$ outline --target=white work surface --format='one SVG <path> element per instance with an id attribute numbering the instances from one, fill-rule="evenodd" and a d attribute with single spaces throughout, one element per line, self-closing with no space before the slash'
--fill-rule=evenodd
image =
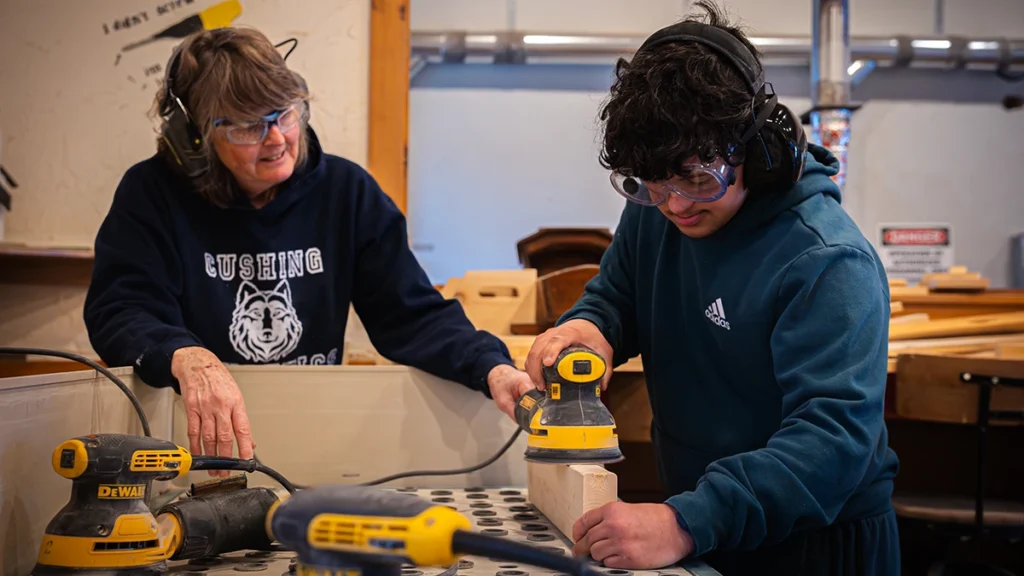
<path id="1" fill-rule="evenodd" d="M 408 470 L 464 468 L 488 459 L 506 443 L 518 427 L 482 394 L 403 366 L 232 366 L 231 371 L 243 392 L 260 460 L 297 484 L 357 483 Z M 142 434 L 142 429 L 129 402 L 115 385 L 91 370 L 76 372 L 0 379 L 0 574 L 25 575 L 33 565 L 46 524 L 68 500 L 72 483 L 53 472 L 50 461 L 53 449 L 67 439 L 94 433 Z M 189 447 L 182 401 L 171 389 L 154 389 L 135 379 L 130 368 L 118 368 L 113 371 L 135 391 L 148 415 L 153 435 Z M 480 471 L 463 475 L 414 478 L 388 484 L 397 488 L 414 482 L 419 486 L 525 486 L 525 433 L 502 458 Z M 154 493 L 210 478 L 207 472 L 195 472 L 171 483 L 156 483 Z M 252 474 L 249 485 L 274 485 L 274 481 L 261 474 Z"/>
<path id="2" fill-rule="evenodd" d="M 450 506 L 472 520 L 473 530 L 516 542 L 528 544 L 561 555 L 571 555 L 571 544 L 557 531 L 553 525 L 528 502 L 526 490 L 518 487 L 500 487 L 420 488 L 406 487 L 398 490 L 434 503 Z M 211 559 L 172 562 L 171 574 L 188 574 L 201 569 L 207 574 L 247 572 L 263 572 L 287 575 L 294 564 L 296 553 L 283 550 L 270 552 L 238 552 Z M 565 576 L 560 572 L 525 564 L 469 555 L 455 565 L 438 567 L 404 567 L 401 576 Z M 606 568 L 595 564 L 601 573 L 608 576 L 713 576 L 719 574 L 700 562 L 686 562 L 682 566 L 653 571 L 631 571 Z"/>

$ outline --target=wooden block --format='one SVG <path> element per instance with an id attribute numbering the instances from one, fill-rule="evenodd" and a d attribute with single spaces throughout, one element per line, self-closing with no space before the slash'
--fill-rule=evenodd
<path id="1" fill-rule="evenodd" d="M 929 290 L 928 286 L 894 286 L 890 288 L 890 300 L 899 298 L 900 299 L 910 296 L 925 296 L 929 294 Z"/>
<path id="2" fill-rule="evenodd" d="M 989 280 L 981 277 L 978 272 L 968 272 L 966 266 L 952 266 L 947 272 L 926 274 L 922 277 L 921 284 L 934 291 L 983 291 L 989 288 Z"/>
<path id="3" fill-rule="evenodd" d="M 585 512 L 618 500 L 617 475 L 598 465 L 545 464 L 532 462 L 527 462 L 527 493 L 530 501 L 568 540 L 572 541 L 572 526 Z"/>
<path id="4" fill-rule="evenodd" d="M 462 305 L 468 318 L 476 328 L 488 331 L 496 335 L 506 335 L 511 333 L 511 324 L 536 323 L 537 293 L 537 272 L 534 268 L 523 270 L 470 270 L 463 277 L 450 279 L 440 291 L 445 298 L 458 300 Z"/>
<path id="5" fill-rule="evenodd" d="M 893 314 L 899 313 L 903 311 L 904 307 L 902 302 L 895 301 L 890 303 L 890 309 L 891 307 L 890 313 Z"/>
<path id="6" fill-rule="evenodd" d="M 907 279 L 897 278 L 888 279 L 888 284 L 890 288 L 895 287 L 904 287 L 908 285 Z"/>
<path id="7" fill-rule="evenodd" d="M 912 314 L 908 314 L 890 318 L 890 326 L 897 324 L 908 324 L 920 322 L 926 322 L 930 320 L 929 315 L 924 313 L 916 313 Z"/>

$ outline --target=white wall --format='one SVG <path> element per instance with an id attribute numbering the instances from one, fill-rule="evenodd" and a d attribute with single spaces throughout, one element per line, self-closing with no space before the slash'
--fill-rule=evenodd
<path id="1" fill-rule="evenodd" d="M 414 249 L 434 281 L 441 283 L 470 269 L 519 267 L 515 243 L 542 226 L 574 225 L 614 227 L 622 204 L 597 162 L 597 110 L 607 87 L 606 72 L 527 64 L 526 68 L 452 65 L 421 82 L 412 90 L 410 115 L 409 200 Z M 1024 231 L 1024 196 L 1020 189 L 1019 139 L 1024 127 L 1024 112 L 1007 112 L 997 104 L 1005 93 L 1021 93 L 1022 87 L 983 77 L 879 70 L 853 93 L 873 95 L 854 117 L 846 190 L 847 208 L 872 242 L 880 222 L 951 222 L 957 262 L 984 273 L 998 287 L 1009 283 L 1009 237 Z M 689 9 L 687 0 L 415 0 L 412 11 L 412 29 L 490 31 L 649 33 L 683 15 Z M 851 36 L 932 34 L 939 23 L 948 34 L 1024 37 L 1024 2 L 1017 0 L 946 0 L 941 20 L 936 18 L 934 0 L 851 0 Z M 724 4 L 731 16 L 748 26 L 750 35 L 811 35 L 811 0 L 734 0 Z M 800 113 L 810 105 L 806 69 L 800 84 L 776 69 L 768 73 L 784 103 Z"/>
<path id="2" fill-rule="evenodd" d="M 219 0 L 192 0 L 72 2 L 61 0 L 3 0 L 0 4 L 0 123 L 3 137 L 4 164 L 19 183 L 6 224 L 5 241 L 47 246 L 91 247 L 122 173 L 155 151 L 155 126 L 147 116 L 170 52 L 180 39 L 161 40 L 122 54 L 123 46 L 152 35 L 179 20 L 216 4 Z M 275 43 L 294 36 L 300 41 L 287 62 L 307 78 L 313 97 L 313 120 L 326 149 L 365 164 L 366 155 L 370 1 L 366 0 L 320 0 L 304 2 L 299 10 L 291 0 L 241 0 L 242 13 L 233 24 L 259 28 Z M 90 353 L 82 319 L 83 289 L 50 287 L 0 286 L 0 345 L 40 345 Z M 114 21 L 128 17 L 131 27 L 114 30 Z M 157 6 L 174 8 L 162 14 Z"/>

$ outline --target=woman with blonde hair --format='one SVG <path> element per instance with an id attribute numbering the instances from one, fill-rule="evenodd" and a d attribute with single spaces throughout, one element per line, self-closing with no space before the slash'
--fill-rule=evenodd
<path id="1" fill-rule="evenodd" d="M 352 161 L 325 152 L 309 122 L 309 93 L 301 76 L 289 69 L 277 48 L 260 32 L 246 28 L 225 28 L 199 32 L 185 39 L 172 56 L 154 106 L 163 120 L 156 154 L 127 169 L 95 241 L 96 260 L 83 315 L 93 348 L 108 365 L 132 365 L 143 381 L 154 387 L 172 386 L 184 399 L 191 450 L 197 454 L 231 455 L 237 438 L 239 457 L 252 458 L 254 443 L 241 394 L 224 363 L 340 364 L 350 303 L 380 354 L 397 363 L 412 366 L 484 393 L 511 415 L 513 395 L 534 387 L 525 373 L 516 370 L 505 345 L 496 336 L 474 329 L 457 301 L 444 299 L 432 285 L 409 248 L 404 216 L 368 173 Z"/>

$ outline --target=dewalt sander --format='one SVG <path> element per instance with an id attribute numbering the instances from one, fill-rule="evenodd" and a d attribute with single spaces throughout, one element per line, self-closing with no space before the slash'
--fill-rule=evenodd
<path id="1" fill-rule="evenodd" d="M 150 437 L 115 434 L 97 434 L 71 439 L 61 444 L 53 452 L 52 465 L 57 474 L 72 480 L 71 498 L 46 527 L 33 575 L 149 575 L 167 573 L 167 560 L 196 558 L 245 549 L 267 549 L 270 544 L 265 528 L 266 513 L 282 496 L 270 488 L 251 488 L 213 491 L 167 505 L 154 515 L 148 503 L 153 480 L 172 480 L 193 470 L 221 470 L 244 469 L 246 460 L 198 456 L 171 442 Z"/>
<path id="2" fill-rule="evenodd" d="M 597 576 L 601 573 L 581 559 L 569 557 L 534 546 L 474 531 L 468 518 L 445 505 L 434 504 L 411 494 L 352 485 L 327 485 L 302 490 L 273 506 L 267 516 L 267 531 L 282 546 L 297 553 L 296 575 L 305 576 L 401 576 L 403 565 L 430 567 L 449 567 L 459 562 L 461 556 L 469 554 L 500 560 L 528 564 L 573 576 Z"/>
<path id="3" fill-rule="evenodd" d="M 515 409 L 516 420 L 520 427 L 529 434 L 524 459 L 528 461 L 551 463 L 586 463 L 605 464 L 624 460 L 620 450 L 613 417 L 600 399 L 601 380 L 607 369 L 607 364 L 599 354 L 585 346 L 574 346 L 565 349 L 559 354 L 551 367 L 544 366 L 545 391 L 535 389 L 522 395 Z"/>

